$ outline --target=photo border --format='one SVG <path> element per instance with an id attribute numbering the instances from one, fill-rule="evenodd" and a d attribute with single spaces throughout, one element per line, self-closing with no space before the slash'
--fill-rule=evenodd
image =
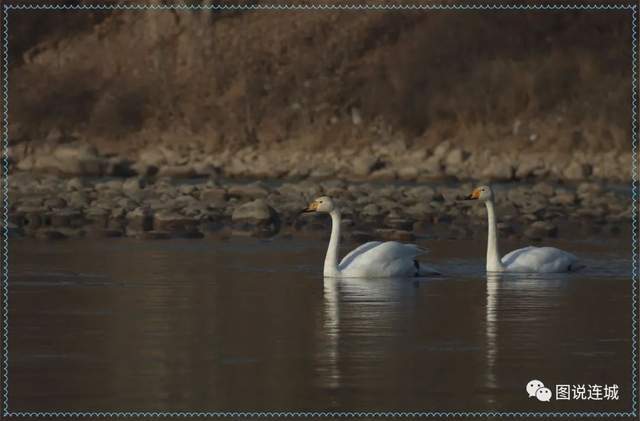
<path id="1" fill-rule="evenodd" d="M 2 345 L 2 416 L 7 417 L 222 417 L 444 417 L 638 417 L 637 394 L 637 383 L 638 267 L 638 163 L 637 159 L 638 135 L 637 111 L 638 15 L 638 6 L 634 4 L 578 4 L 574 3 L 550 4 L 327 4 L 293 4 L 196 5 L 180 4 L 149 5 L 139 4 L 94 4 L 72 5 L 50 4 L 4 4 L 2 10 L 2 75 L 3 122 L 2 157 L 2 262 Z M 9 253 L 8 222 L 9 207 L 8 200 L 9 179 L 8 174 L 9 163 L 8 158 L 9 139 L 8 124 L 9 95 L 8 80 L 8 57 L 9 10 L 233 10 L 467 10 L 488 10 L 492 11 L 509 10 L 525 11 L 540 10 L 625 10 L 630 12 L 632 28 L 631 57 L 632 61 L 632 132 L 632 303 L 632 402 L 630 411 L 593 411 L 589 412 L 573 411 L 433 411 L 380 411 L 376 412 L 360 411 L 269 411 L 255 412 L 233 411 L 80 411 L 13 412 L 9 410 L 9 371 L 8 334 L 9 330 L 8 311 L 8 257 Z"/>

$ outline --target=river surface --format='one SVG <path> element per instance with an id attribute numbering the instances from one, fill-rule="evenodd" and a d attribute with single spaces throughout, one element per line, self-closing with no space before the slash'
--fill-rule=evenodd
<path id="1" fill-rule="evenodd" d="M 578 274 L 543 276 L 487 276 L 484 270 L 484 241 L 423 241 L 432 252 L 423 259 L 446 275 L 427 279 L 323 279 L 321 267 L 327 241 L 311 236 L 306 238 L 144 241 L 128 239 L 47 242 L 22 239 L 11 240 L 9 257 L 9 410 L 14 411 L 514 411 L 628 411 L 631 407 L 631 246 L 625 241 L 552 243 L 578 254 L 588 267 Z M 619 399 L 542 402 L 528 396 L 524 386 L 535 378 L 554 391 L 557 384 L 619 385 Z M 524 245 L 503 243 L 502 251 Z"/>

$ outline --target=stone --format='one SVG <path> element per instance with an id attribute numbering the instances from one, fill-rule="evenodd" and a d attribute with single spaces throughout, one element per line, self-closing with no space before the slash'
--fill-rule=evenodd
<path id="1" fill-rule="evenodd" d="M 153 226 L 155 230 L 171 232 L 190 232 L 197 231 L 197 228 L 199 221 L 189 217 L 181 215 L 175 212 L 165 211 L 159 211 L 154 216 L 154 221 Z"/>
<path id="2" fill-rule="evenodd" d="M 367 217 L 376 217 L 380 215 L 381 211 L 380 207 L 377 204 L 371 203 L 362 208 L 360 212 L 361 215 Z"/>
<path id="3" fill-rule="evenodd" d="M 364 154 L 366 155 L 361 155 L 355 158 L 352 163 L 351 169 L 354 175 L 359 176 L 366 176 L 373 172 L 376 169 L 382 168 L 384 166 L 378 158 L 374 156 L 369 154 Z"/>
<path id="4" fill-rule="evenodd" d="M 191 178 L 197 176 L 197 174 L 193 167 L 189 165 L 166 165 L 159 167 L 158 176 L 177 178 Z"/>
<path id="5" fill-rule="evenodd" d="M 200 201 L 207 203 L 214 203 L 214 204 L 226 202 L 228 197 L 226 190 L 222 188 L 209 188 L 211 189 L 202 190 L 200 193 Z"/>
<path id="6" fill-rule="evenodd" d="M 592 198 L 601 195 L 603 192 L 603 188 L 601 184 L 595 183 L 583 182 L 578 186 L 577 191 L 577 195 L 582 198 Z"/>
<path id="7" fill-rule="evenodd" d="M 110 212 L 109 210 L 101 208 L 89 208 L 85 213 L 85 217 L 88 223 L 95 226 L 97 228 L 106 228 L 109 220 Z"/>
<path id="8" fill-rule="evenodd" d="M 52 212 L 50 216 L 51 226 L 60 228 L 65 227 L 78 227 L 83 225 L 83 221 L 82 214 L 76 210 L 70 209 L 63 209 Z"/>
<path id="9" fill-rule="evenodd" d="M 69 238 L 64 234 L 60 231 L 58 230 L 44 229 L 42 230 L 37 230 L 35 234 L 35 237 L 39 239 L 48 240 L 59 240 Z"/>
<path id="10" fill-rule="evenodd" d="M 87 231 L 88 237 L 97 238 L 116 238 L 121 237 L 124 235 L 123 231 L 115 229 L 106 229 L 92 228 Z"/>
<path id="11" fill-rule="evenodd" d="M 75 144 L 62 145 L 53 150 L 53 152 L 43 153 L 35 156 L 33 164 L 33 169 L 37 171 L 49 172 L 70 175 L 95 176 L 99 176 L 104 173 L 105 161 L 102 157 L 98 156 L 95 148 L 89 145 L 74 143 Z"/>
<path id="12" fill-rule="evenodd" d="M 564 177 L 569 180 L 582 180 L 588 177 L 592 172 L 591 166 L 588 164 L 583 164 L 576 161 L 571 161 L 568 166 L 564 169 L 563 174 Z"/>
<path id="13" fill-rule="evenodd" d="M 500 158 L 494 157 L 488 161 L 486 166 L 481 173 L 482 177 L 497 181 L 507 181 L 512 179 L 514 175 L 514 169 L 510 162 L 507 158 Z"/>
<path id="14" fill-rule="evenodd" d="M 67 207 L 67 201 L 60 197 L 51 197 L 53 198 L 46 199 L 44 202 L 44 206 L 50 209 L 63 208 Z"/>
<path id="15" fill-rule="evenodd" d="M 450 167 L 457 167 L 464 163 L 465 158 L 464 153 L 461 149 L 455 148 L 446 153 L 445 164 Z"/>
<path id="16" fill-rule="evenodd" d="M 149 231 L 153 229 L 153 214 L 151 210 L 147 208 L 138 207 L 132 211 L 128 212 L 126 216 L 127 224 L 127 229 L 137 231 Z"/>
<path id="17" fill-rule="evenodd" d="M 269 191 L 265 187 L 258 183 L 252 183 L 254 184 L 240 185 L 236 185 L 229 187 L 228 192 L 229 196 L 241 198 L 250 198 L 254 199 L 263 198 L 269 195 Z"/>
<path id="18" fill-rule="evenodd" d="M 70 179 L 66 182 L 66 186 L 67 190 L 71 191 L 76 190 L 81 190 L 85 187 L 85 183 L 82 178 L 75 177 Z"/>
<path id="19" fill-rule="evenodd" d="M 529 225 L 529 226 L 525 231 L 525 236 L 533 239 L 549 237 L 557 237 L 558 230 L 557 226 L 550 222 L 546 221 L 535 221 Z"/>
<path id="20" fill-rule="evenodd" d="M 439 143 L 434 150 L 433 154 L 433 158 L 440 159 L 444 158 L 449 151 L 451 147 L 451 143 L 447 140 L 446 140 Z"/>
<path id="21" fill-rule="evenodd" d="M 239 206 L 234 209 L 231 217 L 234 227 L 243 231 L 249 231 L 256 235 L 265 236 L 273 235 L 279 231 L 280 225 L 280 218 L 276 211 L 272 208 L 262 199 L 257 199 Z"/>
<path id="22" fill-rule="evenodd" d="M 576 194 L 566 189 L 557 188 L 555 195 L 548 201 L 552 204 L 565 205 L 563 206 L 571 205 L 575 204 L 576 200 Z"/>
<path id="23" fill-rule="evenodd" d="M 394 229 L 403 230 L 408 230 L 412 229 L 415 221 L 411 219 L 399 217 L 387 217 L 385 220 L 385 225 L 390 228 Z"/>
<path id="24" fill-rule="evenodd" d="M 554 195 L 555 191 L 552 185 L 546 182 L 539 182 L 534 185 L 532 189 L 534 192 L 539 193 L 547 197 L 550 197 Z"/>
<path id="25" fill-rule="evenodd" d="M 399 241 L 401 242 L 412 241 L 415 239 L 415 235 L 410 231 L 395 229 L 376 229 L 375 231 L 377 235 L 381 238 L 386 241 Z"/>
<path id="26" fill-rule="evenodd" d="M 161 231 L 154 230 L 150 231 L 145 231 L 138 234 L 137 237 L 141 239 L 148 240 L 159 240 L 170 239 L 171 237 L 171 233 L 165 231 Z"/>
<path id="27" fill-rule="evenodd" d="M 87 206 L 89 202 L 89 199 L 87 194 L 81 191 L 72 191 L 68 197 L 68 205 L 73 208 L 83 208 Z"/>

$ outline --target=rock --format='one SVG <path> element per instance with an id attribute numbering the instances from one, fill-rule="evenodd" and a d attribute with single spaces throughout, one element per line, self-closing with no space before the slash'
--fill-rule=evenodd
<path id="1" fill-rule="evenodd" d="M 37 230 L 35 234 L 35 237 L 39 239 L 50 240 L 59 240 L 69 238 L 59 230 L 43 229 L 45 230 Z"/>
<path id="2" fill-rule="evenodd" d="M 573 205 L 576 201 L 576 197 L 575 193 L 565 189 L 557 188 L 555 194 L 549 201 L 550 203 L 555 204 L 567 206 L 568 205 Z"/>
<path id="3" fill-rule="evenodd" d="M 514 175 L 514 169 L 510 162 L 507 158 L 502 158 L 494 157 L 488 160 L 487 166 L 486 166 L 481 173 L 482 177 L 490 179 L 490 180 L 503 181 L 511 180 Z"/>
<path id="4" fill-rule="evenodd" d="M 415 239 L 415 235 L 411 232 L 405 230 L 393 229 L 376 229 L 375 231 L 377 235 L 381 237 L 384 241 L 399 241 L 401 242 L 412 241 Z"/>
<path id="5" fill-rule="evenodd" d="M 362 243 L 376 240 L 376 239 L 371 233 L 363 231 L 358 231 L 356 230 L 349 233 L 349 239 L 353 241 L 358 243 Z"/>
<path id="6" fill-rule="evenodd" d="M 539 182 L 534 185 L 532 189 L 533 191 L 541 194 L 547 197 L 549 197 L 553 196 L 555 191 L 552 185 L 546 182 Z"/>
<path id="7" fill-rule="evenodd" d="M 109 214 L 110 214 L 109 210 L 101 208 L 89 208 L 85 213 L 85 217 L 89 224 L 94 225 L 98 229 L 102 228 L 106 228 L 109 220 Z"/>
<path id="8" fill-rule="evenodd" d="M 553 223 L 546 221 L 536 221 L 531 223 L 529 227 L 525 230 L 525 236 L 534 239 L 549 237 L 557 237 L 558 229 Z"/>
<path id="9" fill-rule="evenodd" d="M 443 167 L 440 158 L 434 155 L 428 158 L 424 163 L 422 167 L 424 170 L 424 175 L 431 178 L 443 176 Z"/>
<path id="10" fill-rule="evenodd" d="M 385 225 L 390 228 L 400 230 L 411 230 L 413 226 L 415 221 L 411 219 L 399 217 L 387 217 L 385 220 Z"/>
<path id="11" fill-rule="evenodd" d="M 140 231 L 149 231 L 153 229 L 153 215 L 150 209 L 146 208 L 139 207 L 126 214 L 127 226 L 127 230 Z"/>
<path id="12" fill-rule="evenodd" d="M 67 203 L 63 198 L 59 197 L 51 197 L 53 198 L 46 199 L 44 202 L 44 206 L 50 209 L 63 208 L 67 207 Z"/>
<path id="13" fill-rule="evenodd" d="M 449 151 L 446 155 L 445 162 L 446 166 L 451 167 L 458 167 L 463 163 L 466 158 L 463 151 L 458 148 L 456 148 Z"/>
<path id="14" fill-rule="evenodd" d="M 105 160 L 97 155 L 96 149 L 88 145 L 80 144 L 77 143 L 59 146 L 51 153 L 43 153 L 36 156 L 32 166 L 35 171 L 51 172 L 60 174 L 90 176 L 101 176 L 104 172 L 105 164 Z"/>
<path id="15" fill-rule="evenodd" d="M 573 180 L 582 180 L 588 177 L 592 172 L 591 166 L 587 164 L 582 164 L 576 161 L 571 161 L 568 166 L 563 170 L 563 175 L 566 179 Z"/>
<path id="16" fill-rule="evenodd" d="M 370 203 L 362 208 L 360 212 L 361 215 L 365 217 L 376 217 L 380 215 L 381 214 L 381 210 L 379 206 L 373 203 Z"/>
<path id="17" fill-rule="evenodd" d="M 50 216 L 51 226 L 60 228 L 73 227 L 78 227 L 82 226 L 84 222 L 81 213 L 75 210 L 71 209 L 62 209 L 53 212 Z"/>
<path id="18" fill-rule="evenodd" d="M 366 176 L 373 172 L 373 171 L 377 169 L 381 169 L 384 165 L 378 158 L 369 154 L 361 155 L 357 157 L 353 160 L 351 169 L 354 175 L 359 176 Z"/>
<path id="19" fill-rule="evenodd" d="M 117 201 L 118 208 L 119 207 L 123 209 L 127 212 L 131 211 L 137 207 L 138 207 L 138 203 L 135 201 L 129 198 L 125 197 L 122 198 Z"/>
<path id="20" fill-rule="evenodd" d="M 352 123 L 355 125 L 361 125 L 362 123 L 362 118 L 359 109 L 354 107 L 354 108 L 351 109 L 351 115 Z"/>
<path id="21" fill-rule="evenodd" d="M 69 194 L 68 199 L 68 205 L 73 208 L 79 209 L 87 206 L 89 202 L 88 196 L 84 192 L 78 191 L 74 191 Z"/>
<path id="22" fill-rule="evenodd" d="M 233 210 L 231 219 L 235 228 L 245 231 L 249 231 L 256 235 L 263 236 L 268 236 L 273 235 L 279 231 L 280 225 L 280 218 L 276 211 L 268 205 L 263 199 L 258 199 L 251 202 L 239 206 Z"/>
<path id="23" fill-rule="evenodd" d="M 45 212 L 42 208 L 30 207 L 20 207 L 17 211 L 20 222 L 19 225 L 23 227 L 27 230 L 34 230 L 39 228 L 45 224 Z"/>
<path id="24" fill-rule="evenodd" d="M 159 176 L 177 178 L 191 178 L 196 176 L 197 174 L 193 167 L 187 164 L 188 165 L 165 165 L 159 168 L 158 175 Z"/>
<path id="25" fill-rule="evenodd" d="M 165 211 L 159 211 L 154 216 L 154 229 L 159 231 L 176 232 L 192 232 L 197 231 L 197 227 L 200 221 L 179 214 L 175 212 Z"/>
<path id="26" fill-rule="evenodd" d="M 82 190 L 85 186 L 85 182 L 80 178 L 76 177 L 67 181 L 66 186 L 67 190 L 71 191 L 76 190 Z"/>
<path id="27" fill-rule="evenodd" d="M 440 159 L 444 158 L 449 151 L 451 147 L 451 143 L 447 140 L 440 142 L 436 148 L 434 150 L 433 157 L 437 158 L 435 159 Z"/>
<path id="28" fill-rule="evenodd" d="M 531 177 L 537 177 L 544 176 L 548 172 L 545 164 L 542 159 L 530 158 L 524 158 L 523 161 L 519 162 L 516 167 L 515 172 L 515 179 L 523 179 Z"/>
<path id="29" fill-rule="evenodd" d="M 577 195 L 582 198 L 593 198 L 602 194 L 603 192 L 603 188 L 599 183 L 593 183 L 583 182 L 578 186 L 577 191 Z"/>
<path id="30" fill-rule="evenodd" d="M 208 204 L 211 203 L 215 204 L 222 203 L 226 202 L 227 198 L 227 193 L 225 189 L 221 188 L 212 188 L 210 189 L 202 190 L 200 193 L 200 200 Z"/>
<path id="31" fill-rule="evenodd" d="M 122 187 L 122 192 L 127 196 L 135 200 L 140 198 L 140 192 L 146 187 L 147 183 L 145 178 L 139 177 L 130 178 L 123 182 Z"/>
<path id="32" fill-rule="evenodd" d="M 17 225 L 13 223 L 9 223 L 7 226 L 7 234 L 9 239 L 15 238 L 19 238 L 24 236 L 24 232 L 22 228 Z M 0 226 L 0 231 L 3 231 L 3 227 Z"/>
<path id="33" fill-rule="evenodd" d="M 414 180 L 418 177 L 419 173 L 419 171 L 417 167 L 409 165 L 405 166 L 402 166 L 396 169 L 396 172 L 399 178 L 403 180 L 407 180 L 409 181 Z"/>
<path id="34" fill-rule="evenodd" d="M 87 236 L 94 238 L 116 238 L 121 237 L 124 235 L 123 231 L 115 229 L 108 229 L 92 228 L 87 231 Z"/>
<path id="35" fill-rule="evenodd" d="M 138 234 L 137 237 L 141 239 L 148 240 L 157 240 L 170 239 L 171 237 L 171 233 L 164 231 L 159 231 L 154 230 L 150 231 L 145 231 Z"/>
<path id="36" fill-rule="evenodd" d="M 128 160 L 121 157 L 111 157 L 106 162 L 105 174 L 110 176 L 119 177 L 130 177 L 136 175 L 137 171 L 132 168 L 132 163 Z"/>
<path id="37" fill-rule="evenodd" d="M 269 192 L 265 187 L 258 183 L 252 183 L 254 184 L 241 185 L 237 185 L 231 186 L 228 190 L 229 196 L 241 198 L 251 198 L 255 199 L 262 198 L 268 196 Z"/>

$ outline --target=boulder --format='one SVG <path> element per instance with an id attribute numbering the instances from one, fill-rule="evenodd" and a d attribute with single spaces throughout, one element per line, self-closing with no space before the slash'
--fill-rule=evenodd
<path id="1" fill-rule="evenodd" d="M 159 231 L 174 232 L 192 232 L 197 231 L 199 221 L 195 219 L 180 214 L 176 212 L 166 211 L 159 211 L 154 216 L 154 229 Z"/>
<path id="2" fill-rule="evenodd" d="M 75 143 L 66 145 L 59 146 L 51 152 L 42 152 L 34 156 L 32 166 L 32 170 L 51 173 L 68 175 L 89 176 L 99 176 L 104 174 L 106 165 L 105 159 L 99 156 L 94 148 L 88 145 Z"/>
<path id="3" fill-rule="evenodd" d="M 234 209 L 231 217 L 234 227 L 243 231 L 248 231 L 255 235 L 262 236 L 270 236 L 275 234 L 279 231 L 280 225 L 280 218 L 276 211 L 272 208 L 262 199 L 258 199 L 239 206 Z"/>
<path id="4" fill-rule="evenodd" d="M 138 207 L 132 211 L 128 212 L 126 216 L 127 224 L 127 230 L 138 231 L 149 231 L 153 229 L 153 214 L 151 210 L 147 208 Z"/>

